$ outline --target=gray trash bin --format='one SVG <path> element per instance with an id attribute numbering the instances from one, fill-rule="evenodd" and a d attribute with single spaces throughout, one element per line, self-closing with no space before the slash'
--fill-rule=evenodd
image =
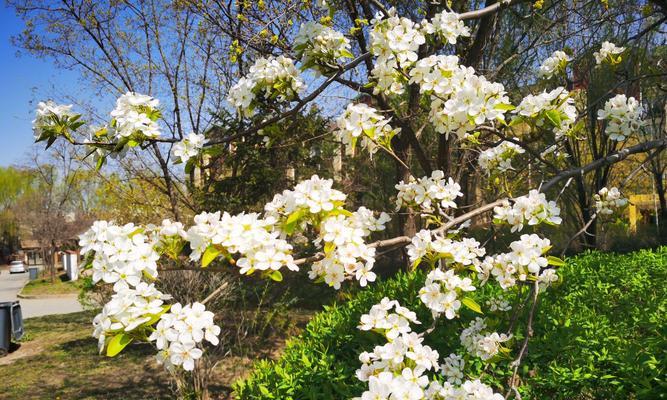
<path id="1" fill-rule="evenodd" d="M 28 268 L 29 272 L 29 278 L 30 280 L 34 280 L 38 279 L 39 268 L 35 266 Z"/>
<path id="2" fill-rule="evenodd" d="M 10 302 L 0 302 L 0 356 L 4 356 L 9 352 L 11 344 L 11 337 L 15 340 L 21 339 L 24 333 L 23 326 L 22 314 L 19 302 L 17 301 Z"/>

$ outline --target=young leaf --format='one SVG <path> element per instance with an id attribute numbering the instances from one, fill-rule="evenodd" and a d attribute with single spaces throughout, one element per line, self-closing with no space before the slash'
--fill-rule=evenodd
<path id="1" fill-rule="evenodd" d="M 510 104 L 499 103 L 501 104 L 497 104 L 494 108 L 498 110 L 505 111 L 511 111 L 515 109 L 516 108 L 514 105 Z"/>
<path id="2" fill-rule="evenodd" d="M 483 313 L 479 304 L 473 299 L 469 297 L 466 297 L 461 300 L 462 304 L 471 310 L 477 313 L 482 314 L 484 314 Z"/>
<path id="3" fill-rule="evenodd" d="M 112 357 L 116 356 L 119 353 L 130 343 L 134 340 L 128 334 L 124 333 L 120 333 L 115 336 L 108 342 L 106 354 L 107 356 Z"/>
<path id="4" fill-rule="evenodd" d="M 205 251 L 202 257 L 202 267 L 204 268 L 208 266 L 217 256 L 221 254 L 221 251 L 217 249 L 214 245 L 209 245 Z"/>
<path id="5" fill-rule="evenodd" d="M 546 117 L 550 120 L 555 127 L 559 127 L 560 126 L 562 121 L 562 117 L 560 112 L 556 110 L 549 110 L 545 112 Z"/>
<path id="6" fill-rule="evenodd" d="M 566 265 L 565 261 L 557 257 L 553 256 L 547 256 L 548 264 L 554 266 L 559 267 L 564 266 Z"/>
<path id="7" fill-rule="evenodd" d="M 280 271 L 276 270 L 274 270 L 268 273 L 268 277 L 274 281 L 279 282 L 283 281 L 283 277 Z"/>

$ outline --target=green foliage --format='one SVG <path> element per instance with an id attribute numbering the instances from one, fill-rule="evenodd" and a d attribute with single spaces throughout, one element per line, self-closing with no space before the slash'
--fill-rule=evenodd
<path id="1" fill-rule="evenodd" d="M 321 116 L 317 110 L 313 109 L 306 114 L 299 114 L 290 119 L 264 127 L 259 134 L 250 135 L 242 141 L 234 143 L 233 152 L 223 151 L 218 153 L 208 154 L 203 174 L 206 178 L 202 186 L 191 188 L 200 210 L 224 210 L 232 213 L 261 210 L 264 204 L 270 201 L 276 193 L 291 187 L 302 178 L 316 174 L 328 178 L 332 169 L 331 162 L 335 147 L 333 143 L 327 142 L 322 135 L 330 132 L 329 121 Z M 230 116 L 220 115 L 220 126 L 234 126 L 234 121 Z M 216 129 L 212 129 L 210 137 L 214 141 L 217 137 Z M 292 177 L 287 173 L 288 169 L 294 172 Z"/>
<path id="2" fill-rule="evenodd" d="M 644 251 L 623 255 L 589 252 L 567 260 L 567 265 L 559 269 L 563 282 L 543 293 L 534 324 L 535 334 L 520 373 L 522 383 L 521 392 L 524 399 L 595 399 L 662 398 L 660 393 L 667 393 L 666 368 L 667 291 L 664 284 L 667 277 L 667 247 L 653 251 Z M 235 388 L 238 399 L 337 399 L 358 396 L 365 388 L 353 375 L 359 365 L 358 354 L 382 342 L 378 335 L 356 329 L 360 316 L 385 296 L 394 299 L 416 312 L 423 326 L 429 326 L 432 319 L 415 295 L 424 281 L 424 272 L 416 271 L 371 286 L 346 303 L 329 307 L 314 317 L 301 336 L 289 342 L 282 357 L 276 362 L 260 361 L 247 379 L 236 383 Z M 443 355 L 449 354 L 458 344 L 459 321 L 453 320 L 439 325 L 426 341 Z M 490 374 L 484 379 L 497 388 L 505 383 L 510 375 L 507 359 L 490 365 Z M 486 286 L 474 293 L 477 304 L 498 292 Z M 461 310 L 465 321 L 476 315 L 470 310 Z M 512 356 L 520 343 L 514 342 Z M 471 368 L 482 368 L 481 364 Z"/>

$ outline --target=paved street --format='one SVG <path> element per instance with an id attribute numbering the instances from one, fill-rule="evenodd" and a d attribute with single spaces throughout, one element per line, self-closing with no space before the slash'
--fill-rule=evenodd
<path id="1" fill-rule="evenodd" d="M 41 299 L 19 299 L 23 316 L 25 318 L 55 314 L 63 314 L 80 311 L 83 309 L 74 295 L 73 297 Z M 10 274 L 6 268 L 0 268 L 0 302 L 17 300 L 17 294 L 28 279 L 28 273 L 18 274 Z"/>

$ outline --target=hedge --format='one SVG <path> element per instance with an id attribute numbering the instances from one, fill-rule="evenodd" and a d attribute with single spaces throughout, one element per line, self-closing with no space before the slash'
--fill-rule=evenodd
<path id="1" fill-rule="evenodd" d="M 652 251 L 646 250 L 624 255 L 595 252 L 588 252 L 567 260 L 567 265 L 558 270 L 562 278 L 560 285 L 551 288 L 542 295 L 534 325 L 535 333 L 521 371 L 523 399 L 667 399 L 667 278 L 667 247 Z M 355 378 L 354 373 L 359 366 L 358 354 L 382 342 L 378 335 L 357 330 L 358 318 L 385 296 L 394 299 L 416 312 L 424 324 L 430 324 L 430 314 L 415 296 L 424 281 L 424 272 L 417 271 L 409 274 L 402 273 L 386 281 L 374 284 L 345 303 L 327 307 L 313 318 L 302 335 L 289 341 L 281 357 L 276 361 L 259 361 L 247 379 L 237 382 L 234 388 L 238 399 L 347 399 L 361 395 L 365 386 Z M 428 344 L 437 349 L 442 356 L 457 350 L 461 321 L 449 321 L 438 326 L 428 339 Z M 508 361 L 492 365 L 486 383 L 501 387 L 509 378 Z M 475 293 L 478 303 L 497 292 L 495 286 L 487 286 Z M 463 315 L 462 320 L 468 321 L 472 315 Z"/>

